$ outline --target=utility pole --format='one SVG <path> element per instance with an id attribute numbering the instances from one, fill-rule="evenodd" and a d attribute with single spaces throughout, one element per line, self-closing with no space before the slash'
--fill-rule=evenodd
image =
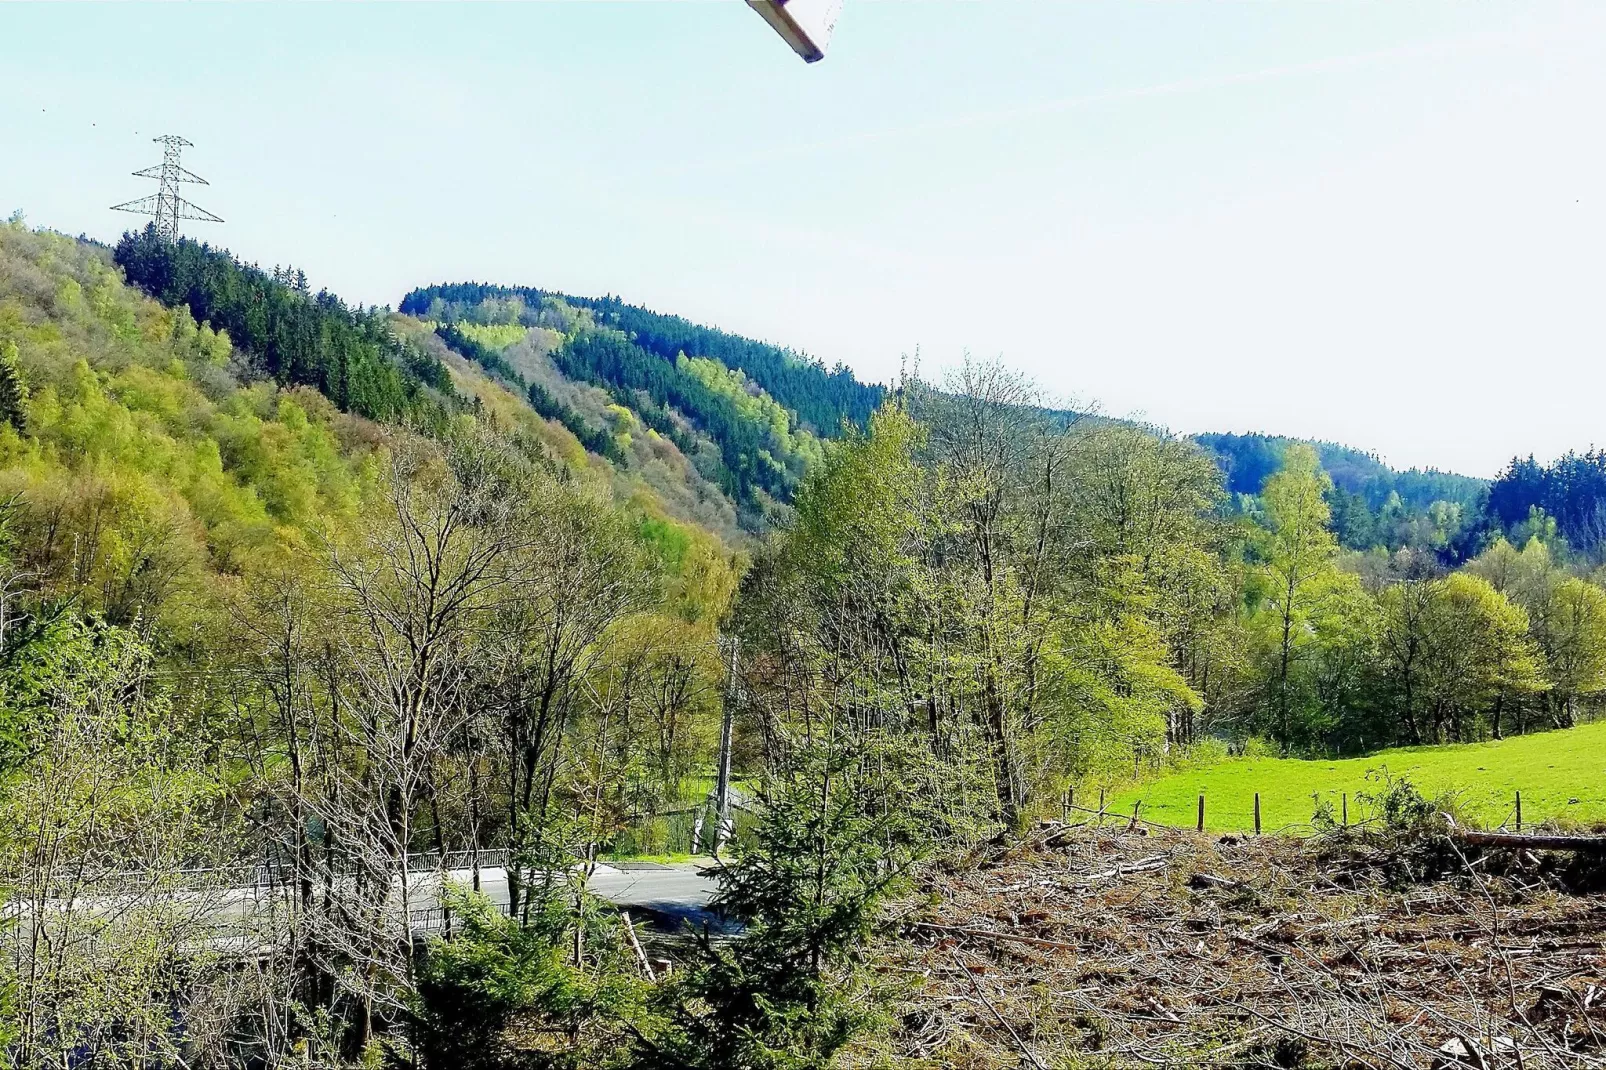
<path id="1" fill-rule="evenodd" d="M 186 183 L 208 185 L 207 181 L 182 167 L 179 162 L 183 148 L 192 147 L 192 143 L 176 135 L 163 135 L 152 140 L 163 146 L 164 156 L 162 163 L 133 173 L 136 177 L 152 178 L 160 182 L 157 194 L 112 206 L 112 210 L 152 216 L 158 236 L 170 241 L 177 241 L 179 220 L 188 219 L 222 223 L 223 219 L 179 196 L 179 184 Z"/>
<path id="2" fill-rule="evenodd" d="M 714 828 L 711 839 L 711 853 L 717 859 L 732 831 L 731 757 L 734 716 L 738 693 L 736 678 L 739 650 L 739 639 L 733 636 L 721 638 L 721 644 L 729 652 L 717 770 L 716 785 L 697 812 L 692 835 L 692 851 L 700 850 L 704 842 L 704 818 L 710 808 L 714 811 Z"/>

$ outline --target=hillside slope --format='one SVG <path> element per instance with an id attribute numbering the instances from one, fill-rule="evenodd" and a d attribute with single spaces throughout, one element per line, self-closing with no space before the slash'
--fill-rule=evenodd
<path id="1" fill-rule="evenodd" d="M 845 366 L 831 370 L 793 352 L 607 298 L 582 298 L 530 288 L 464 283 L 415 289 L 401 301 L 401 311 L 432 327 L 449 344 L 525 394 L 535 407 L 573 428 L 589 448 L 646 473 L 658 491 L 673 496 L 673 485 L 649 470 L 656 455 L 678 454 L 690 460 L 699 497 L 703 481 L 720 489 L 747 530 L 762 530 L 791 498 L 808 468 L 822 459 L 822 440 L 839 436 L 846 425 L 862 425 L 884 396 L 883 387 L 861 384 Z M 631 448 L 644 437 L 649 449 Z"/>
<path id="2" fill-rule="evenodd" d="M 782 520 L 803 476 L 820 461 L 830 440 L 864 421 L 886 396 L 886 388 L 857 381 L 850 369 L 608 297 L 586 298 L 533 288 L 463 283 L 421 287 L 404 296 L 398 313 L 346 307 L 334 294 L 305 292 L 304 276 L 289 270 L 269 275 L 192 241 L 168 245 L 140 232 L 124 236 L 113 257 L 131 281 L 170 307 L 182 306 L 251 357 L 236 369 L 285 387 L 312 386 L 338 409 L 356 416 L 436 429 L 466 406 L 489 406 L 499 419 L 521 425 L 563 463 L 608 480 L 622 501 L 636 496 L 667 516 L 697 525 L 733 544 Z M 1513 532 L 1527 516 L 1527 497 L 1506 492 L 1493 516 L 1486 481 L 1429 470 L 1396 471 L 1362 450 L 1315 442 L 1332 482 L 1333 527 L 1344 545 L 1354 550 L 1407 548 L 1462 560 L 1496 529 Z M 1231 509 L 1252 511 L 1261 488 L 1295 439 L 1261 435 L 1201 434 L 1191 437 L 1220 466 Z M 1569 509 L 1584 516 L 1586 501 Z"/>
<path id="3" fill-rule="evenodd" d="M 20 556 L 40 594 L 77 603 L 115 623 L 150 619 L 177 637 L 214 612 L 239 580 L 358 522 L 383 482 L 387 445 L 396 434 L 438 435 L 462 421 L 490 420 L 569 485 L 606 495 L 674 577 L 668 597 L 696 616 L 691 604 L 727 598 L 732 583 L 720 535 L 734 532 L 734 513 L 713 511 L 687 522 L 699 502 L 661 498 L 638 476 L 589 453 L 560 422 L 546 419 L 428 331 L 384 312 L 349 309 L 331 294 L 311 294 L 189 241 L 159 250 L 133 236 L 116 250 L 11 223 L 0 227 L 0 355 L 22 383 L 21 404 L 0 427 L 0 551 Z M 165 303 L 124 282 L 125 269 Z"/>

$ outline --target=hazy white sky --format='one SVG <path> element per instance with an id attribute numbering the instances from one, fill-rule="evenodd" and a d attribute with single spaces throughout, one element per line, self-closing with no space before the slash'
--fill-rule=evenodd
<path id="1" fill-rule="evenodd" d="M 1389 461 L 1491 475 L 1512 455 L 1605 445 L 1606 355 L 1606 4 L 1590 1 L 900 3 L 848 0 L 827 59 L 807 67 L 735 0 L 710 3 L 425 5 L 0 5 L 0 213 L 21 206 L 32 223 L 111 240 L 132 220 L 105 207 L 150 192 L 130 171 L 159 161 L 150 136 L 176 131 L 196 142 L 184 163 L 212 181 L 192 198 L 229 222 L 189 229 L 265 266 L 290 260 L 348 299 L 393 304 L 414 284 L 470 278 L 607 293 L 850 363 L 864 378 L 887 379 L 918 345 L 928 371 L 969 351 L 1025 367 L 1053 392 L 1183 430 L 1255 430 L 1330 438 L 1378 451 Z"/>

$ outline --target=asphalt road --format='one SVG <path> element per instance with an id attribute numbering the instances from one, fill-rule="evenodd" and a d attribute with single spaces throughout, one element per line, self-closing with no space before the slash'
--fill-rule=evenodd
<path id="1" fill-rule="evenodd" d="M 590 891 L 630 912 L 633 923 L 667 934 L 708 927 L 718 933 L 733 933 L 735 926 L 707 908 L 717 888 L 713 880 L 698 873 L 698 865 L 626 864 L 620 866 L 598 865 L 588 884 Z M 186 914 L 208 933 L 199 939 L 211 950 L 250 957 L 275 945 L 275 918 L 284 909 L 286 887 L 259 885 L 172 893 L 167 903 L 179 918 Z M 411 872 L 408 882 L 408 921 L 416 937 L 442 930 L 446 919 L 441 906 L 442 872 Z M 481 867 L 479 889 L 503 912 L 509 903 L 506 869 L 499 867 Z M 116 911 L 126 908 L 138 895 L 75 903 L 73 909 Z M 1 919 L 20 923 L 8 927 L 18 940 L 29 927 L 29 909 L 14 903 Z M 465 887 L 473 887 L 473 870 L 453 868 L 443 876 Z M 401 908 L 400 882 L 393 887 L 390 908 L 399 915 Z M 64 904 L 50 903 L 52 910 Z"/>
<path id="2" fill-rule="evenodd" d="M 634 918 L 666 932 L 681 930 L 687 922 L 697 929 L 706 924 L 722 931 L 728 926 L 707 908 L 717 888 L 712 878 L 701 875 L 696 864 L 625 864 L 621 868 L 600 863 L 587 885 L 591 892 L 631 912 Z M 507 911 L 509 900 L 506 869 L 481 867 L 479 888 L 500 910 Z M 432 910 L 439 905 L 439 879 L 433 874 L 421 874 L 414 880 L 410 895 L 414 910 Z M 447 878 L 466 887 L 472 887 L 472 870 L 448 870 Z"/>

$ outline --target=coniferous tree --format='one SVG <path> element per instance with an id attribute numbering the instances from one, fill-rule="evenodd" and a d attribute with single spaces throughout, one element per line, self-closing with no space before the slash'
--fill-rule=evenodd
<path id="1" fill-rule="evenodd" d="M 7 341 L 0 349 L 0 420 L 10 424 L 19 431 L 25 430 L 26 408 L 28 393 L 18 362 L 18 350 L 15 342 Z"/>

